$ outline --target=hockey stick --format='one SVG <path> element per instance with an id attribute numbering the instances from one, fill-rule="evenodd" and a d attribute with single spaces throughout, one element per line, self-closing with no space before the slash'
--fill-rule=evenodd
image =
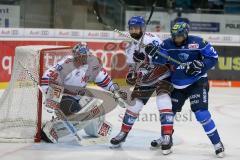
<path id="1" fill-rule="evenodd" d="M 62 121 L 66 127 L 70 132 L 71 133 L 73 134 L 76 139 L 76 140 L 80 145 L 80 143 L 82 139 L 77 133 L 77 131 L 75 127 L 70 123 L 64 113 L 58 108 L 54 108 L 55 113 L 57 117 L 61 120 L 62 120 Z M 46 98 L 46 95 L 42 89 L 38 82 L 34 77 L 30 71 L 19 61 L 18 60 L 19 65 L 23 68 L 33 82 L 37 85 L 38 89 L 42 92 L 43 97 Z"/>
<path id="2" fill-rule="evenodd" d="M 144 31 L 141 39 L 139 45 L 138 53 L 140 53 L 140 52 L 143 42 L 147 27 L 147 26 L 149 23 L 153 14 L 154 10 L 156 6 L 157 0 L 155 0 L 151 8 L 150 14 L 146 23 L 145 28 L 144 26 Z M 135 65 L 134 69 L 135 68 L 134 70 L 137 71 L 145 62 L 144 63 L 145 60 L 140 63 L 141 64 Z M 134 78 L 133 76 L 132 78 Z"/>
<path id="3" fill-rule="evenodd" d="M 133 41 L 137 43 L 141 43 L 139 41 L 131 37 L 130 35 L 126 34 L 123 32 L 105 23 L 101 17 L 98 9 L 98 5 L 96 1 L 95 1 L 93 5 L 93 7 L 94 13 L 99 23 L 103 24 L 105 26 L 109 29 L 110 29 L 119 34 L 125 37 L 126 38 L 131 39 L 129 40 Z M 158 51 L 156 51 L 156 55 L 157 54 L 162 57 L 177 64 L 184 66 L 184 64 L 177 60 L 160 52 Z M 148 46 L 144 44 L 140 45 L 144 48 Z"/>
<path id="4" fill-rule="evenodd" d="M 140 51 L 141 46 L 140 48 L 141 45 L 142 47 L 143 40 L 146 32 L 147 26 L 149 23 L 153 14 L 154 10 L 156 6 L 157 0 L 155 0 L 151 8 L 150 14 L 147 21 L 145 26 L 144 29 L 143 37 L 142 37 L 140 42 L 139 45 L 139 53 Z"/>

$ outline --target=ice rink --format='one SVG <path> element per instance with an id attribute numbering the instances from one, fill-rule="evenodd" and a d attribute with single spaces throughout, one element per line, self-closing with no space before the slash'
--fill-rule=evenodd
<path id="1" fill-rule="evenodd" d="M 150 142 L 154 139 L 159 137 L 160 133 L 160 124 L 158 120 L 159 115 L 156 107 L 155 98 L 152 98 L 143 109 L 140 116 L 122 148 L 114 149 L 109 148 L 109 143 L 84 147 L 70 142 L 67 143 L 53 144 L 40 143 L 36 144 L 28 144 L 0 143 L 0 160 L 25 160 L 29 159 L 34 160 L 86 160 L 90 160 L 94 159 L 99 160 L 175 160 L 207 160 L 216 159 L 213 147 L 204 132 L 200 124 L 196 120 L 194 115 L 190 111 L 189 102 L 185 103 L 183 111 L 175 119 L 175 124 L 173 153 L 164 157 L 159 149 L 154 150 L 150 148 Z M 210 91 L 210 102 L 209 107 L 218 129 L 226 150 L 226 155 L 225 160 L 240 160 L 240 88 L 212 88 Z M 107 115 L 107 121 L 111 122 L 114 128 L 110 138 L 117 134 L 121 125 L 121 119 L 124 109 L 117 108 Z"/>

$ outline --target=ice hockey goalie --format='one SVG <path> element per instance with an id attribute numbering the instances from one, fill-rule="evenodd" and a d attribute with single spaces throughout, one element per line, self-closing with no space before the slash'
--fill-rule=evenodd
<path id="1" fill-rule="evenodd" d="M 64 88 L 63 95 L 59 105 L 61 110 L 78 130 L 84 129 L 86 133 L 90 136 L 98 137 L 99 135 L 106 136 L 111 129 L 110 123 L 105 122 L 105 117 L 101 116 L 92 120 L 86 121 L 81 123 L 78 121 L 80 113 L 87 110 L 93 105 L 97 106 L 102 105 L 102 101 L 94 98 L 92 93 L 86 89 L 86 85 L 90 82 L 93 82 L 104 89 L 113 93 L 113 98 L 118 102 L 122 101 L 119 95 L 118 91 L 118 87 L 113 83 L 111 78 L 102 66 L 98 59 L 90 53 L 89 49 L 86 43 L 79 43 L 73 47 L 72 53 L 74 54 L 65 58 L 59 62 L 53 67 L 47 70 L 44 74 L 41 81 L 41 86 L 46 94 L 50 91 L 52 87 L 56 86 L 60 86 Z M 54 143 L 58 142 L 58 139 L 65 136 L 69 134 L 68 130 L 64 126 L 57 117 L 53 117 L 50 121 L 48 121 L 43 125 L 42 132 L 42 139 L 47 142 Z M 47 111 L 51 113 L 53 111 L 47 104 L 46 106 Z M 47 103 L 50 97 L 46 96 L 45 104 Z M 108 130 L 105 132 L 100 131 L 103 127 Z"/>

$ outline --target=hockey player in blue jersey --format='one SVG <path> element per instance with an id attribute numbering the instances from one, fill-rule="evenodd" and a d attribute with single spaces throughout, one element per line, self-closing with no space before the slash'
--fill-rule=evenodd
<path id="1" fill-rule="evenodd" d="M 206 134 L 210 140 L 214 147 L 217 157 L 224 157 L 224 147 L 222 143 L 218 132 L 214 122 L 208 109 L 208 97 L 209 85 L 207 75 L 207 71 L 213 67 L 214 67 L 218 60 L 218 55 L 214 48 L 208 42 L 197 36 L 188 35 L 189 31 L 189 25 L 183 22 L 177 22 L 171 29 L 171 38 L 165 39 L 159 48 L 153 45 L 150 45 L 145 48 L 147 54 L 152 55 L 152 62 L 159 64 L 169 63 L 171 67 L 171 81 L 174 87 L 173 91 L 171 94 L 173 111 L 176 115 L 176 112 L 180 112 L 186 100 L 190 99 L 191 109 L 193 111 L 198 122 L 200 122 L 204 129 Z M 169 61 L 158 54 L 164 54 L 180 62 L 179 63 L 171 61 Z"/>

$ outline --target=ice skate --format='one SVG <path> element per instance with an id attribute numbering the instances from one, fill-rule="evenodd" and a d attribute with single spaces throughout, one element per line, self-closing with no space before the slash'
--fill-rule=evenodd
<path id="1" fill-rule="evenodd" d="M 224 147 L 222 143 L 223 142 L 220 142 L 216 144 L 215 143 L 214 147 L 216 155 L 218 158 L 223 158 L 225 155 L 224 151 Z"/>
<path id="2" fill-rule="evenodd" d="M 171 148 L 173 144 L 172 141 L 172 136 L 170 135 L 165 135 L 161 138 L 163 138 L 162 145 L 162 153 L 165 155 L 167 155 L 171 153 L 171 151 L 172 153 Z"/>
<path id="3" fill-rule="evenodd" d="M 153 148 L 157 148 L 161 147 L 163 140 L 163 139 L 161 136 L 160 138 L 152 141 L 151 144 L 152 149 Z"/>
<path id="4" fill-rule="evenodd" d="M 116 148 L 121 147 L 121 145 L 124 141 L 125 143 L 126 136 L 127 138 L 128 133 L 124 132 L 121 131 L 117 136 L 111 139 L 110 143 L 112 144 L 112 148 Z"/>

